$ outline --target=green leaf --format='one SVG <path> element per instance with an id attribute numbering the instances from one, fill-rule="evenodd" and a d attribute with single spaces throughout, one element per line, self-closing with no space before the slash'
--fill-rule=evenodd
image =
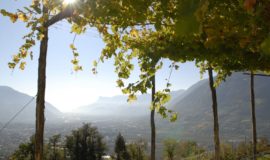
<path id="1" fill-rule="evenodd" d="M 171 97 L 169 94 L 164 94 L 162 100 L 162 102 L 160 103 L 164 104 L 170 101 Z"/>
<path id="2" fill-rule="evenodd" d="M 76 48 L 74 44 L 70 44 L 70 48 L 73 50 L 76 50 Z"/>
<path id="3" fill-rule="evenodd" d="M 124 83 L 123 82 L 121 79 L 119 79 L 115 82 L 117 82 L 117 86 L 121 88 L 122 87 L 124 87 Z"/>
<path id="4" fill-rule="evenodd" d="M 93 61 L 93 66 L 96 67 L 97 67 L 98 64 L 97 61 Z"/>
<path id="5" fill-rule="evenodd" d="M 170 91 L 170 89 L 166 88 L 168 89 L 164 89 L 164 91 L 169 93 Z"/>
<path id="6" fill-rule="evenodd" d="M 72 61 L 71 59 L 71 63 L 75 65 L 78 65 L 79 61 L 77 59 L 73 59 Z"/>
<path id="7" fill-rule="evenodd" d="M 177 113 L 173 113 L 170 118 L 171 123 L 172 122 L 175 122 L 177 120 L 178 116 L 178 114 Z"/>
<path id="8" fill-rule="evenodd" d="M 128 96 L 128 100 L 126 101 L 131 102 L 138 100 L 137 99 L 137 98 L 135 94 L 132 94 Z"/>
<path id="9" fill-rule="evenodd" d="M 171 83 L 167 83 L 166 86 L 168 88 L 172 86 L 172 84 Z"/>
<path id="10" fill-rule="evenodd" d="M 78 71 L 82 71 L 82 66 L 76 65 L 74 65 L 73 69 L 75 69 L 73 70 L 77 72 Z"/>
<path id="11" fill-rule="evenodd" d="M 200 24 L 197 18 L 196 13 L 198 10 L 200 6 L 200 0 L 183 0 L 179 2 L 178 7 L 179 13 L 176 24 L 176 34 L 179 36 L 185 36 L 192 35 L 195 33 L 199 33 L 200 31 Z"/>
<path id="12" fill-rule="evenodd" d="M 2 9 L 1 8 L 0 12 L 3 16 L 7 16 L 8 12 L 6 10 Z"/>
<path id="13" fill-rule="evenodd" d="M 270 56 L 270 36 L 267 36 L 269 37 L 265 39 L 262 43 L 260 47 L 264 55 L 265 54 Z"/>
<path id="14" fill-rule="evenodd" d="M 185 36 L 192 35 L 196 33 L 199 33 L 200 31 L 200 24 L 195 16 L 196 15 L 186 15 L 188 16 L 180 17 L 178 20 L 176 24 L 176 34 L 180 36 Z"/>
<path id="15" fill-rule="evenodd" d="M 81 34 L 85 32 L 86 30 L 87 29 L 83 26 L 77 25 L 79 24 L 74 23 L 72 26 L 71 31 L 72 33 Z"/>
<path id="16" fill-rule="evenodd" d="M 10 62 L 9 61 L 8 66 L 10 69 L 14 69 L 16 65 L 15 63 Z"/>

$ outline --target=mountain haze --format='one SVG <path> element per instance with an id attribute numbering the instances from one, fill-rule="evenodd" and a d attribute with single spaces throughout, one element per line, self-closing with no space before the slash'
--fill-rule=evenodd
<path id="1" fill-rule="evenodd" d="M 26 104 L 30 101 L 33 97 L 32 97 L 28 95 L 17 91 L 9 87 L 5 86 L 0 86 L 0 122 L 5 122 L 9 120 L 12 117 Z M 34 99 L 14 120 L 16 122 L 29 122 L 34 123 L 35 121 L 36 99 Z M 50 121 L 53 120 L 61 115 L 61 112 L 55 108 L 55 107 L 48 103 L 45 104 L 46 107 L 45 112 L 46 117 L 46 121 Z"/>
<path id="2" fill-rule="evenodd" d="M 151 95 L 149 94 L 145 94 L 143 95 L 138 95 L 136 101 L 129 103 L 127 101 L 127 96 L 123 95 L 116 96 L 112 97 L 100 97 L 95 103 L 88 105 L 80 107 L 79 108 L 76 112 L 86 115 L 90 115 L 109 116 L 129 116 L 127 117 L 144 116 L 149 115 L 150 113 Z M 171 99 L 178 98 L 184 93 L 184 90 L 177 90 L 179 91 L 175 91 L 171 92 Z"/>

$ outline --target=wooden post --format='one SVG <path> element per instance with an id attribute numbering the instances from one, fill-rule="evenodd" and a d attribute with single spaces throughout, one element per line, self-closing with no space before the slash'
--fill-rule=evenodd
<path id="1" fill-rule="evenodd" d="M 213 71 L 214 70 L 210 67 L 208 70 L 209 78 L 209 82 L 212 98 L 212 105 L 214 121 L 214 135 L 215 151 L 215 160 L 220 160 L 220 146 L 219 129 L 219 125 L 218 114 L 218 110 L 217 99 L 216 90 L 214 86 Z"/>
<path id="2" fill-rule="evenodd" d="M 257 139 L 256 122 L 256 114 L 255 103 L 255 99 L 254 82 L 254 75 L 252 71 L 250 74 L 250 94 L 251 106 L 252 122 L 252 143 L 253 141 L 252 150 L 252 154 L 253 160 L 256 160 L 257 148 Z"/>
<path id="3" fill-rule="evenodd" d="M 155 106 L 153 106 L 152 110 L 151 111 L 150 121 L 151 125 L 151 160 L 155 160 L 155 156 L 156 144 L 156 135 L 155 120 Z M 154 105 L 155 94 L 155 75 L 151 78 L 152 84 L 152 104 Z"/>

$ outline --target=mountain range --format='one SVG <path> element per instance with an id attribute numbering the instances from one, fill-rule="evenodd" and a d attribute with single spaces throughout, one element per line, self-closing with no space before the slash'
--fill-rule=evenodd
<path id="1" fill-rule="evenodd" d="M 209 87 L 209 82 L 205 78 L 186 90 L 179 90 L 171 93 L 172 100 L 166 105 L 171 109 L 179 113 L 179 117 L 176 122 L 171 123 L 157 116 L 156 120 L 158 137 L 172 137 L 192 139 L 198 141 L 209 140 L 212 134 L 213 123 L 211 95 Z M 241 73 L 234 73 L 217 87 L 218 107 L 221 137 L 227 139 L 234 141 L 241 140 L 251 136 L 250 89 L 250 77 Z M 138 101 L 128 104 L 126 96 L 102 97 L 95 103 L 85 106 L 79 107 L 76 114 L 71 116 L 76 118 L 83 117 L 111 117 L 117 117 L 121 120 L 126 119 L 134 119 L 141 124 L 149 124 L 149 114 L 150 94 L 138 96 Z M 257 76 L 255 80 L 256 111 L 257 119 L 258 137 L 270 137 L 270 97 L 270 78 Z M 17 112 L 23 104 L 27 103 L 32 97 L 4 86 L 0 86 L 0 122 L 5 122 Z M 34 122 L 35 112 L 35 100 L 14 120 L 20 122 Z M 60 123 L 63 121 L 57 121 L 63 114 L 50 104 L 46 102 L 46 121 L 54 120 Z"/>
<path id="2" fill-rule="evenodd" d="M 211 94 L 208 79 L 203 79 L 186 90 L 181 90 L 172 92 L 172 98 L 167 107 L 179 113 L 179 118 L 175 123 L 171 123 L 158 117 L 158 115 L 156 121 L 158 134 L 164 134 L 159 137 L 175 137 L 191 139 L 198 141 L 208 140 L 212 138 L 205 138 L 208 137 L 212 137 L 213 120 Z M 218 108 L 220 127 L 220 132 L 222 137 L 228 140 L 235 141 L 243 140 L 248 137 L 251 137 L 251 119 L 250 96 L 250 77 L 241 73 L 234 73 L 217 87 Z M 90 115 L 95 114 L 102 116 L 124 116 L 129 118 L 137 116 L 141 119 L 141 122 L 149 122 L 149 113 L 150 95 L 143 95 L 138 97 L 137 102 L 129 104 L 126 101 L 127 97 L 123 96 L 100 98 L 96 103 L 79 108 L 79 112 Z M 255 76 L 255 83 L 256 109 L 258 134 L 259 137 L 266 137 L 270 138 L 270 77 L 263 77 Z"/>
<path id="3" fill-rule="evenodd" d="M 133 116 L 131 117 L 145 116 L 149 114 L 150 114 L 151 95 L 149 94 L 146 94 L 142 95 L 138 95 L 136 101 L 128 103 L 127 101 L 128 97 L 123 95 L 116 96 L 112 97 L 101 97 L 94 103 L 89 105 L 83 106 L 78 108 L 75 112 L 86 115 L 105 116 L 113 116 L 128 117 Z M 176 91 L 173 91 L 169 94 L 171 94 L 171 99 L 179 98 L 184 92 L 184 90 L 180 90 Z M 132 113 L 131 115 L 129 114 Z"/>

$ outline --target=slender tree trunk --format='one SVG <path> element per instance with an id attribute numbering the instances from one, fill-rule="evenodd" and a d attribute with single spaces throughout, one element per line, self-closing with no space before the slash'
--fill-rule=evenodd
<path id="1" fill-rule="evenodd" d="M 48 28 L 47 26 L 43 32 L 44 37 L 43 38 L 41 41 L 40 46 L 39 65 L 38 66 L 38 87 L 36 105 L 36 124 L 35 143 L 35 160 L 43 160 L 43 146 L 44 130 L 44 126 L 45 120 L 44 116 L 45 104 L 45 98 L 46 78 L 46 62 L 48 43 Z M 48 13 L 47 12 L 45 8 L 44 10 L 44 14 Z"/>
<path id="2" fill-rule="evenodd" d="M 217 99 L 216 90 L 214 86 L 213 73 L 212 67 L 208 69 L 209 79 L 209 83 L 211 91 L 212 97 L 212 105 L 214 121 L 214 135 L 215 151 L 215 160 L 220 160 L 220 145 L 219 132 L 219 128 L 218 111 Z"/>
<path id="3" fill-rule="evenodd" d="M 155 156 L 156 144 L 156 135 L 155 120 L 155 105 L 151 111 L 150 121 L 151 125 L 151 160 L 155 160 Z M 154 102 L 155 92 L 155 76 L 153 76 L 152 79 L 152 103 Z"/>
<path id="4" fill-rule="evenodd" d="M 257 148 L 256 149 L 257 145 L 257 139 L 256 122 L 256 115 L 255 104 L 255 100 L 254 83 L 254 76 L 253 72 L 251 72 L 250 77 L 250 93 L 251 105 L 252 121 L 252 127 L 253 135 L 252 133 L 253 139 L 253 143 L 252 154 L 253 160 L 256 160 Z"/>

